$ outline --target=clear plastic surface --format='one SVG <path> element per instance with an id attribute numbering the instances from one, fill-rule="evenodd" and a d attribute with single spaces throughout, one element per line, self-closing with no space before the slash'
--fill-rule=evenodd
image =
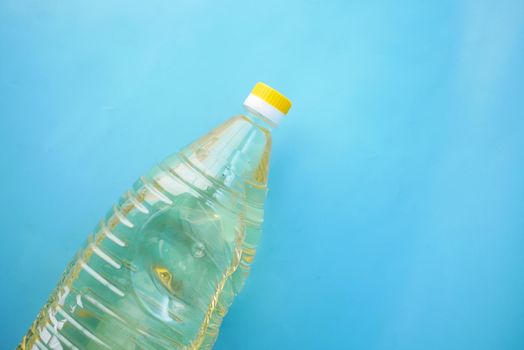
<path id="1" fill-rule="evenodd" d="M 18 349 L 113 349 L 117 350 L 152 349 L 210 349 L 214 343 L 222 320 L 234 298 L 242 287 L 253 259 L 260 236 L 271 146 L 270 130 L 256 117 L 247 113 L 232 118 L 180 152 L 168 158 L 139 179 L 96 227 L 83 247 L 68 266 L 55 290 L 20 344 Z"/>

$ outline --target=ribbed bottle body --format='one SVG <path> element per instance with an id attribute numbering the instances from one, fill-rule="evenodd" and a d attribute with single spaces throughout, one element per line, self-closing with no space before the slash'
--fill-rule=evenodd
<path id="1" fill-rule="evenodd" d="M 222 318 L 244 283 L 260 237 L 271 140 L 269 132 L 244 115 L 231 119 L 198 141 L 162 162 L 138 180 L 98 225 L 69 265 L 58 285 L 20 345 L 21 349 L 210 349 L 215 341 Z"/>

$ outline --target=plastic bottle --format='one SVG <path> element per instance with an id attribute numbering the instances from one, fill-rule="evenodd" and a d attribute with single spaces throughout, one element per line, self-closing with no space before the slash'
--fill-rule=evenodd
<path id="1" fill-rule="evenodd" d="M 17 349 L 112 349 L 116 350 L 155 349 L 209 349 L 213 346 L 223 317 L 244 283 L 260 237 L 271 147 L 271 131 L 288 111 L 292 104 L 286 97 L 263 83 L 258 83 L 244 102 L 245 112 L 230 119 L 199 140 L 159 164 L 138 180 L 97 226 L 83 247 L 68 266 L 56 288 Z"/>

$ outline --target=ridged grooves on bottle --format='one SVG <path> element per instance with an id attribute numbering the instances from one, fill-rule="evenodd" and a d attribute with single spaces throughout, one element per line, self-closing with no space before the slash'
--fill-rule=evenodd
<path id="1" fill-rule="evenodd" d="M 182 154 L 179 154 L 178 157 L 193 170 L 206 179 L 220 190 L 233 195 L 238 195 L 233 192 L 230 188 L 226 187 L 223 183 L 211 177 L 194 164 L 191 160 Z M 248 198 L 244 198 L 240 197 L 238 201 L 245 205 L 249 205 L 255 208 L 264 208 L 261 204 L 253 201 Z M 266 161 L 269 159 L 268 155 Z M 256 172 L 258 174 L 258 167 Z"/>
<path id="2" fill-rule="evenodd" d="M 48 302 L 42 309 L 26 334 L 23 338 L 17 349 L 31 350 L 36 343 L 40 338 L 40 331 L 37 329 L 42 323 L 46 329 L 50 323 L 57 325 L 50 318 L 51 313 L 48 310 L 60 310 L 58 297 L 61 289 L 73 290 L 73 282 L 77 279 L 79 274 L 84 270 L 84 262 L 89 260 L 94 252 L 89 246 L 79 252 L 80 256 L 75 257 L 70 265 L 66 269 L 54 292 L 52 293 Z M 101 235 L 96 235 L 92 245 L 99 246 L 102 241 L 107 237 L 116 244 L 125 248 L 125 243 L 122 239 L 117 237 L 113 232 L 123 216 L 128 223 L 130 222 L 127 216 L 133 208 L 132 204 L 121 208 L 121 218 L 115 214 L 111 216 L 106 226 L 105 221 L 101 221 L 100 228 Z M 137 202 L 143 204 L 145 195 L 135 196 Z M 59 335 L 69 344 L 74 344 L 63 335 Z M 68 314 L 62 311 L 67 319 Z M 55 333 L 60 334 L 56 329 Z M 76 324 L 72 323 L 74 325 L 78 324 L 75 320 Z M 95 273 L 97 272 L 91 269 Z"/>
<path id="3" fill-rule="evenodd" d="M 236 208 L 232 207 L 226 206 L 215 198 L 211 196 L 207 193 L 199 188 L 195 186 L 182 177 L 181 175 L 177 173 L 175 169 L 169 168 L 161 164 L 157 166 L 162 170 L 168 175 L 173 177 L 177 181 L 182 183 L 186 186 L 190 188 L 197 193 L 203 198 L 208 201 L 235 215 L 239 215 L 241 214 Z M 251 218 L 244 217 L 245 221 L 255 224 L 259 223 L 253 222 Z"/>
<path id="4" fill-rule="evenodd" d="M 99 345 L 103 346 L 105 348 L 110 349 L 110 347 L 105 343 L 93 334 L 78 322 L 61 307 L 57 307 L 58 313 L 59 313 L 71 324 L 90 339 L 94 341 Z"/>

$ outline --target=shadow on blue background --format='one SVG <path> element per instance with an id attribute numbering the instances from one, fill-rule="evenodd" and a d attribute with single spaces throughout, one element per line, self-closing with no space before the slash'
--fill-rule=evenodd
<path id="1" fill-rule="evenodd" d="M 245 1 L 82 1 L 56 2 L 5 0 L 0 5 L 0 178 L 2 184 L 0 254 L 0 341 L 5 349 L 16 346 L 81 242 L 116 199 L 152 165 L 240 110 L 241 102 L 256 81 L 264 81 L 283 91 L 295 102 L 291 114 L 276 133 L 264 236 L 249 282 L 225 319 L 216 349 L 524 349 L 524 3 L 520 1 L 270 1 L 249 3 Z"/>

